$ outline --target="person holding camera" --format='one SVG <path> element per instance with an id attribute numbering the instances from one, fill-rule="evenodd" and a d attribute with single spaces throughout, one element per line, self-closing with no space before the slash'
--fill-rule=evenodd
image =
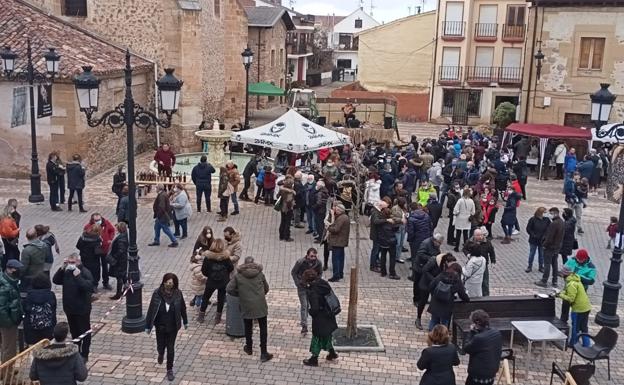
<path id="1" fill-rule="evenodd" d="M 94 291 L 94 281 L 91 273 L 81 262 L 80 256 L 76 253 L 72 253 L 64 260 L 63 264 L 54 275 L 52 280 L 54 284 L 62 286 L 62 297 L 63 309 L 66 315 L 70 331 L 73 339 L 76 339 L 84 333 L 91 329 L 90 322 L 91 308 L 91 298 Z M 87 334 L 82 340 L 80 346 L 80 353 L 86 363 L 88 360 L 89 351 L 91 340 L 91 335 Z"/>

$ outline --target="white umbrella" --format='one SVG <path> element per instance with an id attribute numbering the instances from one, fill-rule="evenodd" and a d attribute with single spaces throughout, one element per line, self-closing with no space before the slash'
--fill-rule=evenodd
<path id="1" fill-rule="evenodd" d="M 337 132 L 326 128 L 310 121 L 293 110 L 289 110 L 284 115 L 273 121 L 258 128 L 232 133 L 231 141 L 273 148 L 287 151 L 295 153 L 302 153 L 319 149 L 340 146 L 351 143 L 349 136 Z"/>

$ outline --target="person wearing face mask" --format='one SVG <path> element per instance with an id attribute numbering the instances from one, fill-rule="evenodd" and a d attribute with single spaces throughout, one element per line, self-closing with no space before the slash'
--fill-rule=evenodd
<path id="1" fill-rule="evenodd" d="M 170 199 L 170 203 L 174 213 L 174 235 L 180 239 L 184 239 L 188 237 L 188 227 L 187 222 L 191 215 L 192 209 L 187 192 L 181 184 L 176 184 L 173 189 L 173 193 Z M 181 228 L 182 234 L 179 233 Z"/>
<path id="2" fill-rule="evenodd" d="M 23 267 L 22 263 L 14 259 L 10 259 L 7 263 L 5 271 L 0 276 L 0 328 L 1 350 L 0 358 L 3 363 L 9 360 L 15 356 L 17 352 L 17 348 L 18 326 L 21 322 L 23 315 L 22 303 L 20 300 L 20 294 L 18 288 L 19 272 Z"/>
<path id="3" fill-rule="evenodd" d="M 115 226 L 110 221 L 103 217 L 100 213 L 97 212 L 92 214 L 89 222 L 84 227 L 84 232 L 89 232 L 94 225 L 98 225 L 101 229 L 100 236 L 102 241 L 100 248 L 96 250 L 96 253 L 100 259 L 101 270 L 100 271 L 104 289 L 109 290 L 113 290 L 109 283 L 108 263 L 106 261 L 106 256 L 110 250 L 112 242 L 116 234 Z M 95 277 L 99 282 L 100 274 L 95 274 L 95 270 L 91 272 L 97 276 Z"/>
<path id="4" fill-rule="evenodd" d="M 165 349 L 167 350 L 166 363 L 166 374 L 168 381 L 173 381 L 175 378 L 173 371 L 173 366 L 175 355 L 175 344 L 178 332 L 183 325 L 186 330 L 188 327 L 188 320 L 186 307 L 182 292 L 179 288 L 179 284 L 178 277 L 172 273 L 166 273 L 163 277 L 161 284 L 152 294 L 145 320 L 146 320 L 145 331 L 149 335 L 154 327 L 156 328 L 156 337 L 158 358 L 157 359 L 158 365 L 162 364 L 164 359 Z"/>
<path id="5" fill-rule="evenodd" d="M 503 214 L 501 220 L 501 224 L 503 228 L 505 236 L 504 240 L 500 243 L 504 244 L 508 244 L 512 241 L 511 237 L 513 232 L 514 227 L 517 221 L 517 203 L 521 199 L 521 195 L 519 194 L 510 186 L 507 190 L 507 199 Z"/>
<path id="6" fill-rule="evenodd" d="M 73 253 L 65 259 L 63 264 L 54 275 L 52 281 L 54 284 L 62 286 L 62 297 L 63 309 L 67 319 L 72 337 L 76 339 L 84 333 L 91 329 L 90 318 L 92 308 L 91 303 L 91 298 L 95 288 L 92 274 L 81 262 L 80 255 Z M 91 334 L 87 334 L 82 340 L 80 347 L 80 353 L 86 363 L 88 359 L 91 340 Z"/>
<path id="7" fill-rule="evenodd" d="M 305 256 L 297 260 L 291 271 L 291 275 L 294 283 L 297 289 L 297 292 L 300 303 L 300 314 L 301 334 L 304 335 L 308 333 L 308 314 L 309 304 L 306 292 L 306 285 L 303 279 L 304 272 L 310 269 L 316 271 L 318 276 L 322 276 L 323 267 L 318 258 L 318 251 L 314 248 L 309 248 Z"/>
<path id="8" fill-rule="evenodd" d="M 552 283 L 553 287 L 557 287 L 558 264 L 557 257 L 562 245 L 564 234 L 564 223 L 559 214 L 559 209 L 556 207 L 551 207 L 549 211 L 551 219 L 551 223 L 548 225 L 542 244 L 544 251 L 544 272 L 541 280 L 535 282 L 535 285 L 542 287 L 547 287 L 547 283 L 552 269 Z"/>
<path id="9" fill-rule="evenodd" d="M 482 221 L 481 223 L 485 228 L 488 233 L 488 238 L 491 239 L 492 237 L 492 224 L 495 223 L 496 216 L 498 209 L 495 198 L 493 197 L 488 197 L 485 193 L 480 202 L 482 215 Z"/>

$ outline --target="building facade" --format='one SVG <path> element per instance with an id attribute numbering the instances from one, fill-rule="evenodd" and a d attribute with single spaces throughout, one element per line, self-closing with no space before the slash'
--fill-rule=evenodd
<path id="1" fill-rule="evenodd" d="M 591 111 L 590 94 L 600 89 L 600 83 L 609 83 L 611 92 L 618 96 L 613 107 L 609 121 L 624 121 L 624 22 L 624 4 L 618 1 L 555 1 L 539 0 L 534 2 L 528 11 L 529 20 L 527 42 L 527 54 L 524 61 L 524 73 L 525 83 L 522 100 L 526 100 L 520 111 L 520 120 L 529 123 L 552 123 L 575 127 L 593 127 L 590 117 Z M 540 62 L 541 66 L 538 77 L 538 61 L 534 56 L 539 52 L 544 55 Z"/>
<path id="2" fill-rule="evenodd" d="M 254 61 L 250 70 L 250 83 L 267 82 L 285 90 L 287 70 L 286 43 L 288 32 L 294 30 L 295 26 L 288 12 L 280 7 L 245 7 L 248 19 L 248 46 L 254 51 Z M 249 104 L 257 109 L 269 108 L 279 105 L 280 98 L 268 96 L 254 96 L 255 102 Z"/>
<path id="3" fill-rule="evenodd" d="M 48 153 L 59 151 L 62 159 L 67 160 L 74 154 L 80 154 L 88 168 L 89 173 L 102 171 L 126 160 L 126 133 L 124 129 L 112 131 L 107 127 L 88 128 L 84 114 L 80 111 L 72 78 L 81 72 L 81 66 L 94 65 L 94 71 L 101 80 L 99 96 L 99 111 L 111 110 L 123 102 L 125 91 L 124 80 L 125 54 L 124 50 L 109 43 L 37 8 L 20 0 L 4 0 L 0 17 L 0 46 L 8 46 L 19 55 L 16 62 L 18 72 L 25 71 L 27 46 L 26 39 L 30 37 L 36 70 L 45 74 L 46 69 L 42 56 L 48 47 L 55 47 L 61 58 L 58 74 L 47 96 L 51 98 L 52 110 L 51 116 L 36 118 L 37 141 L 40 171 L 44 174 Z M 0 104 L 6 108 L 7 113 L 0 115 L 0 177 L 23 178 L 30 174 L 31 158 L 31 130 L 27 84 L 0 78 Z M 131 62 L 134 67 L 132 92 L 136 102 L 153 111 L 154 105 L 154 64 L 135 55 Z M 135 145 L 139 153 L 155 146 L 154 131 L 135 130 Z M 35 91 L 35 106 L 38 102 L 38 87 Z"/>
<path id="4" fill-rule="evenodd" d="M 329 41 L 329 48 L 333 49 L 333 60 L 336 68 L 344 69 L 355 81 L 355 75 L 358 69 L 358 50 L 360 45 L 358 34 L 369 29 L 381 25 L 375 19 L 364 11 L 362 7 L 358 9 L 334 25 Z"/>
<path id="5" fill-rule="evenodd" d="M 175 117 L 171 129 L 161 130 L 161 139 L 173 143 L 177 150 L 196 150 L 201 146 L 193 134 L 203 121 L 211 122 L 215 119 L 226 121 L 240 121 L 244 114 L 244 95 L 226 88 L 226 78 L 231 86 L 245 81 L 243 64 L 226 68 L 225 62 L 240 62 L 240 54 L 247 44 L 246 28 L 240 30 L 233 21 L 246 21 L 244 10 L 238 0 L 122 0 L 103 0 L 94 1 L 80 0 L 29 0 L 40 5 L 53 14 L 61 17 L 65 20 L 100 36 L 116 44 L 129 47 L 131 51 L 154 60 L 160 73 L 164 66 L 175 68 L 177 77 L 185 81 L 179 111 Z M 233 27 L 234 31 L 227 31 L 226 27 Z M 226 92 L 230 98 L 225 98 Z"/>
<path id="6" fill-rule="evenodd" d="M 520 98 L 527 14 L 527 5 L 520 0 L 496 0 L 454 1 L 440 0 L 438 4 L 437 41 L 432 79 L 432 93 L 430 107 L 430 120 L 464 125 L 489 124 L 495 109 L 501 102 L 510 102 L 518 106 Z"/>

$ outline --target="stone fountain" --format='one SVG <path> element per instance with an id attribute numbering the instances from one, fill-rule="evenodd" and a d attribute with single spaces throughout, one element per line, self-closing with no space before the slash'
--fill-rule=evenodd
<path id="1" fill-rule="evenodd" d="M 195 132 L 195 136 L 199 138 L 202 142 L 202 152 L 207 153 L 208 158 L 208 162 L 217 168 L 224 164 L 228 159 L 224 150 L 224 143 L 230 140 L 232 132 L 231 130 L 217 130 L 213 129 L 211 130 L 203 130 Z"/>

